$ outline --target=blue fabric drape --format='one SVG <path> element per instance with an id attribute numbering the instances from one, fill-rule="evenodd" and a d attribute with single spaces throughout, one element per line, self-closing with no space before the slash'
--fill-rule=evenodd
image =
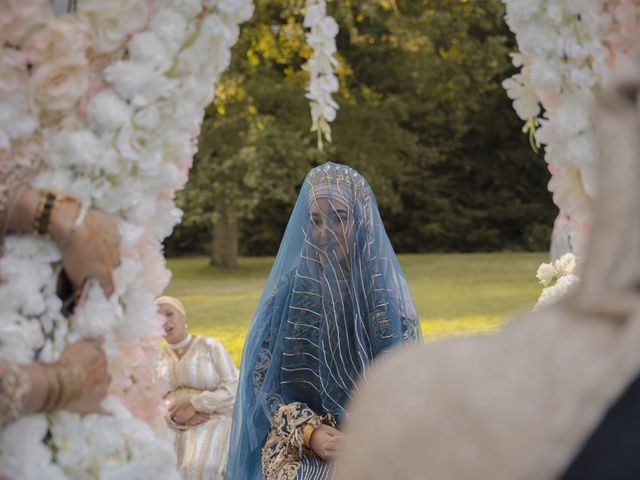
<path id="1" fill-rule="evenodd" d="M 319 415 L 332 414 L 340 421 L 352 395 L 373 359 L 395 345 L 419 340 L 421 335 L 417 314 L 402 270 L 384 229 L 372 190 L 361 175 L 349 167 L 328 163 L 309 171 L 303 185 L 245 342 L 231 440 L 228 480 L 262 479 L 260 459 L 262 448 L 270 427 L 270 419 L 280 405 L 296 401 L 305 403 Z"/>

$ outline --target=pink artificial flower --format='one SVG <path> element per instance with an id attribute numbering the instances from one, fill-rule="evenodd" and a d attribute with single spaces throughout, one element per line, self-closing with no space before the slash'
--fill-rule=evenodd
<path id="1" fill-rule="evenodd" d="M 89 75 L 87 63 L 85 57 L 70 57 L 57 59 L 40 64 L 32 75 L 29 82 L 29 98 L 33 111 L 43 114 L 52 114 L 58 117 L 65 115 L 71 112 L 82 97 L 89 86 Z"/>
<path id="2" fill-rule="evenodd" d="M 39 27 L 45 24 L 47 19 L 52 13 L 51 6 L 49 0 L 0 0 L 0 46 L 8 43 L 17 47 L 21 47 L 28 37 L 29 34 Z"/>
<path id="3" fill-rule="evenodd" d="M 551 114 L 554 114 L 557 110 L 562 101 L 562 97 L 559 91 L 552 89 L 548 88 L 546 89 L 541 89 L 536 91 L 536 94 L 540 100 L 545 110 Z"/>
<path id="4" fill-rule="evenodd" d="M 569 228 L 574 253 L 578 256 L 584 256 L 586 251 L 588 235 L 592 220 L 592 201 L 588 196 L 583 186 L 579 170 L 573 166 L 562 166 L 551 164 L 548 169 L 552 174 L 548 187 L 549 191 L 553 194 L 553 200 L 569 223 Z"/>
<path id="5" fill-rule="evenodd" d="M 4 49 L 0 55 L 0 94 L 13 95 L 22 93 L 26 91 L 26 87 L 28 80 L 28 60 L 25 54 L 19 50 L 9 49 Z"/>
<path id="6" fill-rule="evenodd" d="M 611 0 L 605 6 L 605 10 L 611 14 L 613 18 L 612 32 L 606 40 L 605 44 L 609 51 L 612 65 L 617 61 L 618 57 L 627 55 L 637 43 L 639 37 L 640 19 L 640 0 Z"/>
<path id="7" fill-rule="evenodd" d="M 111 361 L 110 368 L 113 379 L 110 393 L 120 398 L 122 402 L 134 416 L 144 421 L 153 427 L 157 427 L 158 422 L 162 419 L 165 409 L 162 399 L 164 391 L 162 383 L 154 381 L 157 346 L 148 341 L 119 344 L 119 354 Z"/>
<path id="8" fill-rule="evenodd" d="M 56 17 L 49 21 L 47 25 L 31 36 L 25 44 L 23 49 L 32 63 L 37 64 L 59 58 L 67 57 L 71 56 L 76 57 L 84 57 L 87 49 L 91 46 L 92 33 L 88 26 L 73 16 L 66 15 L 64 16 Z"/>
<path id="9" fill-rule="evenodd" d="M 101 81 L 92 81 L 89 85 L 80 99 L 76 109 L 75 116 L 80 121 L 84 121 L 88 107 L 92 98 L 101 91 L 105 89 L 107 85 Z"/>
<path id="10" fill-rule="evenodd" d="M 142 279 L 144 283 L 145 290 L 151 293 L 155 296 L 159 296 L 168 286 L 171 276 L 170 272 L 165 267 L 166 263 L 160 246 L 157 242 L 150 238 L 150 234 L 147 230 L 143 236 L 143 243 L 140 252 L 140 260 L 142 264 Z"/>

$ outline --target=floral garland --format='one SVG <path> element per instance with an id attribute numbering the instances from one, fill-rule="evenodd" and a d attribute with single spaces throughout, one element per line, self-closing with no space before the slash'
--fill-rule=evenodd
<path id="1" fill-rule="evenodd" d="M 554 226 L 551 256 L 556 259 L 566 252 L 572 252 L 579 258 L 585 254 L 587 237 L 591 227 L 592 202 L 596 191 L 596 153 L 591 109 L 596 95 L 607 80 L 614 66 L 627 55 L 636 42 L 640 23 L 640 0 L 504 0 L 506 5 L 506 21 L 516 36 L 520 52 L 512 55 L 513 63 L 520 71 L 502 83 L 512 101 L 515 111 L 525 123 L 523 131 L 529 134 L 534 149 L 544 144 L 546 161 L 552 176 L 548 186 L 560 211 Z M 544 287 L 536 308 L 553 302 L 571 290 L 579 278 L 572 271 L 562 270 L 566 256 L 552 264 L 542 264 L 537 275 Z"/>
<path id="2" fill-rule="evenodd" d="M 555 228 L 555 238 L 566 241 L 559 251 L 572 251 L 579 256 L 584 253 L 586 239 L 591 223 L 591 205 L 595 192 L 595 152 L 593 140 L 593 124 L 590 112 L 596 94 L 607 79 L 614 65 L 627 54 L 635 42 L 640 21 L 640 0 L 505 0 L 507 13 L 506 20 L 516 37 L 521 52 L 513 55 L 513 64 L 521 70 L 503 83 L 518 115 L 525 123 L 524 132 L 529 132 L 533 145 L 545 145 L 545 157 L 552 175 L 549 188 L 560 211 Z"/>
<path id="3" fill-rule="evenodd" d="M 323 140 L 331 142 L 331 129 L 329 123 L 334 121 L 339 107 L 331 95 L 339 90 L 339 82 L 336 73 L 338 62 L 335 56 L 337 50 L 335 39 L 340 29 L 334 18 L 326 15 L 326 0 L 308 0 L 303 26 L 309 30 L 306 35 L 308 45 L 312 48 L 313 52 L 306 65 L 310 76 L 310 80 L 306 96 L 310 101 L 312 124 L 311 130 L 317 132 L 318 138 L 318 147 L 322 150 Z"/>
<path id="4" fill-rule="evenodd" d="M 205 107 L 213 99 L 215 82 L 230 63 L 230 49 L 239 36 L 238 24 L 252 16 L 252 0 L 82 0 L 74 13 L 55 16 L 48 0 L 1 1 L 0 40 L 0 161 L 12 166 L 42 165 L 32 185 L 73 194 L 83 205 L 118 215 L 124 259 L 114 272 L 115 294 L 107 299 L 97 284 L 89 287 L 87 300 L 70 319 L 62 317 L 55 287 L 61 255 L 56 245 L 47 240 L 23 236 L 7 236 L 4 255 L 0 260 L 0 318 L 0 357 L 17 361 L 54 361 L 67 344 L 83 337 L 105 336 L 114 384 L 104 405 L 113 415 L 79 415 L 67 412 L 19 418 L 0 432 L 0 448 L 3 473 L 12 478 L 136 478 L 179 479 L 173 447 L 154 430 L 163 408 L 159 389 L 151 383 L 155 347 L 149 341 L 160 336 L 161 318 L 155 311 L 154 299 L 167 285 L 171 274 L 164 265 L 161 243 L 182 215 L 173 202 L 173 193 L 185 183 Z"/>

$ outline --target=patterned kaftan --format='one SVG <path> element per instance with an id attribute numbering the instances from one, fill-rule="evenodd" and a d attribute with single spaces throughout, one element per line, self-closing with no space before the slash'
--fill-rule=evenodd
<path id="1" fill-rule="evenodd" d="M 184 480 L 222 479 L 226 470 L 231 426 L 231 418 L 238 380 L 238 373 L 229 354 L 218 340 L 208 337 L 194 337 L 192 343 L 180 359 L 169 346 L 165 346 L 160 350 L 156 374 L 169 385 L 169 392 L 164 396 L 167 406 L 179 400 L 189 397 L 197 411 L 210 414 L 211 418 L 203 424 L 192 426 L 177 425 L 167 418 L 167 423 L 174 439 L 180 467 Z"/>

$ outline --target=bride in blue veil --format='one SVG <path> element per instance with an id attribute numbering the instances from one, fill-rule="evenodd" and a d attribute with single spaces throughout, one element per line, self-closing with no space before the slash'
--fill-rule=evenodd
<path id="1" fill-rule="evenodd" d="M 418 317 L 402 270 L 383 226 L 372 190 L 362 176 L 350 167 L 328 163 L 311 170 L 305 180 L 287 227 L 277 256 L 245 342 L 231 438 L 229 468 L 226 478 L 230 480 L 319 479 L 331 478 L 332 473 L 331 460 L 340 435 L 339 427 L 351 397 L 366 374 L 367 366 L 380 354 L 396 345 L 421 340 Z"/>

